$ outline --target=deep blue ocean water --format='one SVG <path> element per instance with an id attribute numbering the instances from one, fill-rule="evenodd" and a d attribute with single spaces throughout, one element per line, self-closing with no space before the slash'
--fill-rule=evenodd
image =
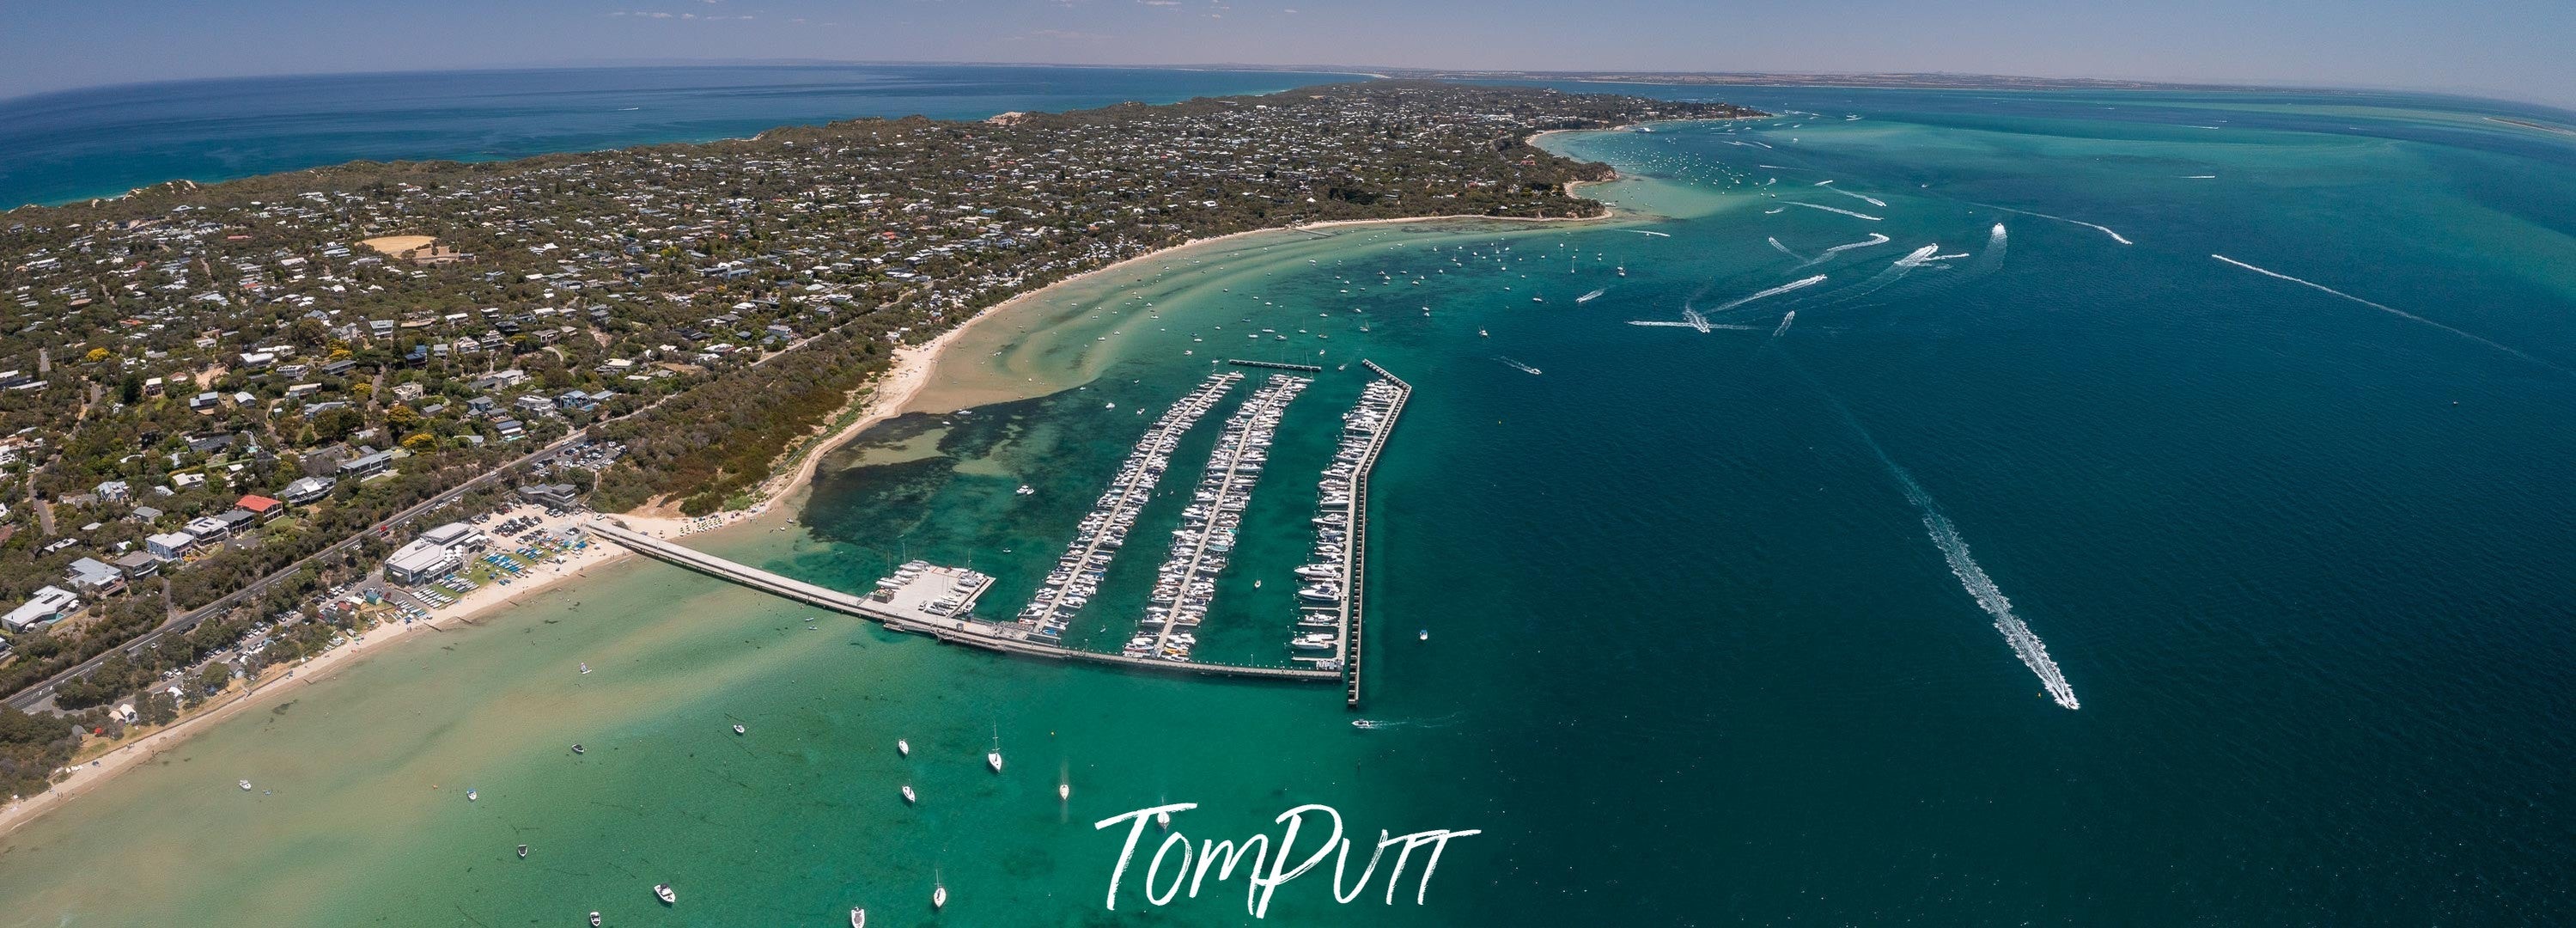
<path id="1" fill-rule="evenodd" d="M 362 160 L 499 160 L 539 154 L 749 136 L 773 127 L 874 116 L 980 119 L 1008 111 L 1064 111 L 1132 101 L 1159 103 L 1206 95 L 1252 93 L 1354 79 L 1353 75 L 1032 66 L 834 65 L 750 65 L 746 66 L 575 68 L 249 78 L 127 85 L 0 99 L 0 204 L 51 203 L 115 194 L 170 179 L 213 181 Z"/>
<path id="2" fill-rule="evenodd" d="M 1586 190 L 1629 208 L 1626 221 L 1577 227 L 1434 224 L 1240 240 L 1074 287 L 950 361 L 1062 381 L 1025 399 L 894 421 L 830 458 L 795 531 L 706 539 L 713 550 L 850 590 L 910 556 L 996 573 L 985 615 L 1016 611 L 1145 421 L 1227 355 L 1328 366 L 1289 410 L 1201 653 L 1277 661 L 1317 465 L 1370 357 L 1419 388 L 1376 475 L 1367 730 L 1332 690 L 1153 677 L 995 657 L 837 623 L 808 633 L 803 609 L 650 563 L 318 683 L 297 709 L 225 727 L 12 838 L 0 874 L 5 924 L 159 921 L 246 909 L 236 923 L 567 922 L 587 907 L 661 924 L 818 924 L 863 901 L 875 917 L 924 923 L 934 873 L 956 894 L 942 923 L 1245 925 L 1240 880 L 1154 910 L 1130 881 L 1114 917 L 1100 898 L 1119 842 L 1090 821 L 1158 801 L 1200 801 L 1177 827 L 1194 838 L 1246 838 L 1296 802 L 1331 803 L 1358 829 L 1482 828 L 1449 848 L 1426 904 L 1333 903 L 1317 877 L 1282 890 L 1267 924 L 2559 924 L 2576 885 L 2576 800 L 2562 768 L 2576 749 L 2576 481 L 2576 144 L 2488 117 L 2561 120 L 2549 111 L 2435 97 L 2291 93 L 2017 93 L 1618 87 L 1773 108 L 1780 118 L 1553 138 L 1550 147 L 1617 165 L 1629 181 Z M 1104 647 L 1122 638 L 1228 403 L 1202 421 L 1074 638 Z M 2082 708 L 2064 709 L 1998 627 L 2003 612 L 2038 639 Z M 685 887 L 681 908 L 654 910 L 641 888 L 664 878 Z M 1002 777 L 976 762 L 996 729 L 1014 758 Z M 247 806 L 232 777 L 279 783 L 279 798 Z M 93 888 L 76 877 L 140 860 L 136 877 Z M 429 783 L 483 785 L 470 813 Z M 548 856 L 520 867 L 507 848 L 529 840 Z M 924 787 L 919 808 L 889 798 L 898 781 Z M 351 859 L 396 875 L 351 885 Z"/>

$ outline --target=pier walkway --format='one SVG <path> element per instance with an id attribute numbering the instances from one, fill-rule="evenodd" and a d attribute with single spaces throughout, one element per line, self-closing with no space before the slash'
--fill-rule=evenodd
<path id="1" fill-rule="evenodd" d="M 1356 708 L 1361 704 L 1364 633 L 1364 598 L 1367 581 L 1365 562 L 1367 543 L 1366 523 L 1370 475 L 1412 392 L 1412 386 L 1373 362 L 1363 359 L 1365 368 L 1397 387 L 1397 395 L 1354 472 L 1346 525 L 1350 526 L 1343 576 L 1347 578 L 1341 618 L 1341 632 L 1347 707 Z"/>
<path id="2" fill-rule="evenodd" d="M 1024 656 L 1112 665 L 1134 669 L 1247 678 L 1322 682 L 1340 679 L 1338 672 L 1295 668 L 1250 667 L 1137 658 L 1079 650 L 1031 640 L 1026 627 L 993 623 L 971 618 L 935 616 L 915 608 L 905 608 L 775 574 L 628 529 L 604 515 L 586 526 L 595 535 L 645 555 L 770 594 L 822 608 L 879 622 L 891 630 L 931 636 L 939 640 Z"/>
<path id="3" fill-rule="evenodd" d="M 1236 359 L 1227 359 L 1226 364 L 1238 366 L 1308 372 L 1320 372 L 1324 369 L 1320 366 L 1277 362 Z"/>

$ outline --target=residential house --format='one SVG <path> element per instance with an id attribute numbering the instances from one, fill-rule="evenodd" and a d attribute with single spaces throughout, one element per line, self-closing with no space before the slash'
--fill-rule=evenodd
<path id="1" fill-rule="evenodd" d="M 322 477 L 304 477 L 296 480 L 287 485 L 282 492 L 284 502 L 293 505 L 306 505 L 317 501 L 328 495 L 335 482 L 332 478 Z"/>
<path id="2" fill-rule="evenodd" d="M 0 625 L 6 625 L 11 631 L 23 631 L 38 624 L 56 621 L 77 612 L 81 604 L 77 594 L 49 585 L 39 589 L 29 601 L 0 617 Z"/>
<path id="3" fill-rule="evenodd" d="M 177 560 L 193 549 L 198 539 L 189 533 L 182 531 L 147 536 L 145 540 L 146 549 L 153 555 L 165 560 Z"/>

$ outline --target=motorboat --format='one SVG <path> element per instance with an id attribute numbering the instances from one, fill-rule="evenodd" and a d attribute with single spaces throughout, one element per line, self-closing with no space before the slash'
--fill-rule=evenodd
<path id="1" fill-rule="evenodd" d="M 850 922 L 851 928 L 864 928 L 866 921 L 864 908 L 854 907 L 850 911 Z"/>
<path id="2" fill-rule="evenodd" d="M 466 798 L 470 801 L 468 802 L 475 801 L 479 798 L 479 793 L 475 790 L 469 789 L 466 794 Z"/>
<path id="3" fill-rule="evenodd" d="M 602 924 L 602 914 L 596 911 L 591 911 L 588 916 L 588 924 L 594 928 L 599 928 Z"/>
<path id="4" fill-rule="evenodd" d="M 907 804 L 915 804 L 917 801 L 917 796 L 914 790 L 908 783 L 900 787 L 900 793 L 902 797 Z"/>
<path id="5" fill-rule="evenodd" d="M 935 884 L 932 899 L 934 910 L 938 910 L 944 907 L 948 894 L 943 885 Z"/>
<path id="6" fill-rule="evenodd" d="M 656 884 L 653 888 L 653 892 L 656 898 L 665 905 L 676 905 L 676 894 L 668 884 Z"/>
<path id="7" fill-rule="evenodd" d="M 738 735 L 743 735 L 747 733 L 744 725 L 739 724 L 735 724 L 731 726 L 733 732 Z"/>
<path id="8" fill-rule="evenodd" d="M 907 740 L 898 739 L 898 755 L 908 757 L 910 749 Z"/>
<path id="9" fill-rule="evenodd" d="M 578 743 L 570 745 L 570 750 L 577 755 L 585 753 L 585 747 Z"/>
<path id="10" fill-rule="evenodd" d="M 529 846 L 525 844 L 517 845 L 517 857 L 524 860 L 528 855 L 529 851 Z"/>
<path id="11" fill-rule="evenodd" d="M 1069 782 L 1060 782 L 1057 790 L 1060 800 L 1069 800 L 1070 790 Z"/>
<path id="12" fill-rule="evenodd" d="M 238 785 L 241 790 L 246 791 L 253 789 L 253 784 L 249 781 L 244 779 L 238 781 Z"/>

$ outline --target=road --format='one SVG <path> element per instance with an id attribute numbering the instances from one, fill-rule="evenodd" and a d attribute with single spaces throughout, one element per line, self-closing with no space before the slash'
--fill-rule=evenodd
<path id="1" fill-rule="evenodd" d="M 371 528 L 347 538 L 198 609 L 183 613 L 121 646 L 103 652 L 36 685 L 7 698 L 4 704 L 28 712 L 59 712 L 52 699 L 56 685 L 89 672 L 116 653 L 138 654 L 168 636 L 186 633 L 205 620 L 222 614 L 246 599 L 257 595 L 310 564 L 337 557 L 357 546 Z M 449 504 L 467 491 L 497 479 L 586 437 L 587 428 L 575 430 L 557 441 L 503 465 L 486 471 L 429 499 L 405 509 L 376 525 L 397 526 Z"/>

